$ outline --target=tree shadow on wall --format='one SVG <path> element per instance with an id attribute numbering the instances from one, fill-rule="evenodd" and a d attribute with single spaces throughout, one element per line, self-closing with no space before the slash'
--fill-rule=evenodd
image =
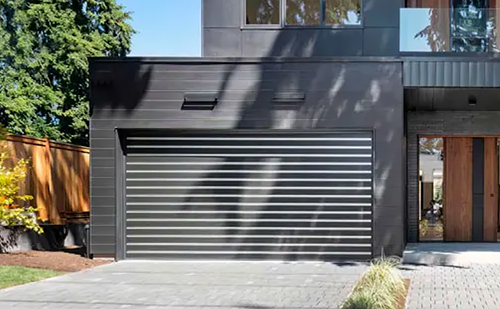
<path id="1" fill-rule="evenodd" d="M 382 62 L 369 64 L 362 61 L 345 62 L 341 60 L 329 60 L 325 58 L 307 57 L 321 55 L 325 40 L 335 42 L 336 36 L 334 32 L 319 32 L 307 37 L 298 35 L 294 36 L 281 30 L 267 56 L 272 57 L 306 57 L 293 59 L 281 58 L 265 58 L 252 64 L 235 62 L 227 64 L 218 94 L 221 108 L 232 103 L 224 99 L 237 91 L 230 86 L 234 80 L 243 80 L 242 76 L 255 71 L 255 82 L 246 90 L 240 117 L 235 129 L 289 129 L 300 131 L 315 129 L 375 129 L 376 148 L 384 155 L 377 156 L 374 164 L 375 178 L 374 199 L 376 205 L 391 206 L 395 207 L 378 207 L 373 214 L 375 225 L 391 216 L 392 223 L 403 225 L 404 216 L 403 203 L 393 191 L 398 189 L 403 193 L 404 187 L 401 183 L 402 161 L 403 110 L 401 81 L 400 63 L 392 63 Z M 255 227 L 261 228 L 270 227 L 269 223 L 261 219 L 269 219 L 269 212 L 281 209 L 279 205 L 283 200 L 272 196 L 286 193 L 281 187 L 293 185 L 282 177 L 287 173 L 275 173 L 276 182 L 268 196 L 272 197 L 264 202 L 259 214 L 251 224 Z M 295 241 L 297 251 L 283 250 L 285 259 L 296 260 L 302 257 L 300 250 L 305 250 L 307 244 L 297 243 L 297 238 L 293 239 L 294 235 L 304 236 L 297 230 L 291 229 L 272 232 L 275 238 L 267 240 L 280 250 L 279 242 Z M 306 94 L 306 101 L 296 109 L 283 110 L 274 106 L 273 97 L 277 92 L 301 91 Z M 400 251 L 401 242 L 400 237 L 387 228 L 378 230 L 375 235 L 374 245 L 375 249 L 384 247 L 387 254 Z M 247 233 L 241 246 L 232 248 L 242 251 L 255 250 L 264 250 L 264 248 L 251 245 L 255 235 Z M 314 201 L 317 206 L 306 218 L 302 214 L 300 218 L 314 225 L 318 218 L 313 213 L 322 210 L 323 200 L 318 197 Z M 221 171 L 230 168 L 244 168 L 241 166 L 234 167 L 229 158 L 216 167 Z M 199 185 L 213 185 L 209 179 L 216 177 L 216 173 L 209 173 Z M 245 175 L 239 175 L 240 193 L 246 188 Z M 283 220 L 296 218 L 298 216 L 285 212 L 280 216 Z M 228 229 L 228 234 L 236 234 L 238 226 L 225 224 L 235 230 Z M 321 245 L 313 249 L 320 252 L 327 251 L 329 247 Z M 286 165 L 277 164 L 280 170 L 287 170 Z M 241 210 L 240 206 L 233 206 L 230 211 Z M 241 199 L 232 199 L 235 204 L 241 203 Z M 217 189 L 211 191 L 212 195 L 221 192 Z M 236 217 L 228 217 L 228 222 Z M 265 254 L 265 258 L 273 257 Z"/>

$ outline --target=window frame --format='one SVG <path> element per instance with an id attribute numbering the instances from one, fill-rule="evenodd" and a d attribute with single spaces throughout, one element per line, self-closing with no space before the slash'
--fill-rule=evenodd
<path id="1" fill-rule="evenodd" d="M 246 24 L 246 0 L 241 0 L 241 29 L 247 29 L 262 30 L 268 29 L 273 30 L 280 29 L 289 29 L 293 30 L 302 29 L 354 29 L 364 28 L 364 18 L 363 9 L 365 0 L 360 0 L 360 24 L 326 24 L 326 4 L 325 0 L 316 0 L 320 1 L 321 13 L 321 23 L 317 25 L 286 25 L 286 0 L 279 0 L 280 16 L 280 22 L 277 24 Z"/>

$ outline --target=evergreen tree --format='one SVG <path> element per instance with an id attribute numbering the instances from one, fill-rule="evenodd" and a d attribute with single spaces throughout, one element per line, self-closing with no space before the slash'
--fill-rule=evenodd
<path id="1" fill-rule="evenodd" d="M 0 0 L 0 123 L 7 127 L 11 133 L 50 138 L 54 140 L 84 145 L 88 144 L 89 87 L 88 56 L 126 56 L 130 50 L 131 38 L 134 31 L 128 23 L 131 16 L 112 0 Z"/>

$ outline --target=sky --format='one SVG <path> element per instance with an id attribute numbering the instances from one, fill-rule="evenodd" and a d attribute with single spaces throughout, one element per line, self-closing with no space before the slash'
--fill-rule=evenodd
<path id="1" fill-rule="evenodd" d="M 137 32 L 132 38 L 132 44 L 130 56 L 201 56 L 201 0 L 117 0 L 117 3 L 125 6 L 125 10 L 131 12 L 132 18 L 131 24 Z"/>

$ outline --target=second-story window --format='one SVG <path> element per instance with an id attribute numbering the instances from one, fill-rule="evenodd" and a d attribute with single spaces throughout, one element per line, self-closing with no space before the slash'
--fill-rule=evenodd
<path id="1" fill-rule="evenodd" d="M 252 25 L 299 26 L 321 26 L 344 25 L 361 25 L 361 0 L 245 0 L 245 25 Z"/>
<path id="2" fill-rule="evenodd" d="M 325 24 L 330 25 L 361 25 L 361 0 L 325 0 Z"/>
<path id="3" fill-rule="evenodd" d="M 281 12 L 280 4 L 280 0 L 246 0 L 246 25 L 280 25 L 280 10 Z"/>
<path id="4" fill-rule="evenodd" d="M 322 17 L 322 9 L 321 0 L 286 0 L 286 25 L 321 25 Z"/>

